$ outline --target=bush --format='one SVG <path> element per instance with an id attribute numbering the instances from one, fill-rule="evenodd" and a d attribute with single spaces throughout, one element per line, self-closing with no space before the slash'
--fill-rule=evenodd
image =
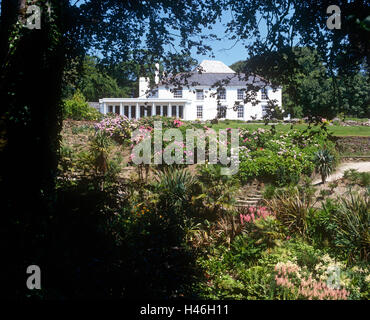
<path id="1" fill-rule="evenodd" d="M 347 253 L 348 259 L 352 262 L 357 258 L 367 261 L 370 247 L 370 215 L 369 213 L 370 203 L 368 194 L 361 194 L 357 192 L 350 192 L 347 196 L 338 200 L 335 206 L 328 207 L 324 204 L 324 209 L 331 217 L 336 226 L 334 244 Z"/>
<path id="2" fill-rule="evenodd" d="M 64 119 L 83 120 L 98 120 L 102 118 L 102 114 L 94 108 L 89 106 L 84 97 L 82 93 L 78 89 L 71 99 L 64 101 L 63 106 L 63 111 Z"/>
<path id="3" fill-rule="evenodd" d="M 322 179 L 322 183 L 325 183 L 326 179 L 332 171 L 334 167 L 335 161 L 334 156 L 326 149 L 322 150 L 319 150 L 315 155 L 314 162 L 316 165 L 316 171 L 321 174 Z"/>
<path id="4" fill-rule="evenodd" d="M 310 211 L 314 210 L 311 204 L 310 199 L 299 193 L 298 187 L 288 191 L 279 193 L 272 199 L 266 201 L 268 207 L 271 211 L 275 213 L 277 219 L 287 228 L 290 233 L 297 233 L 304 236 L 306 235 L 307 225 L 307 217 Z"/>

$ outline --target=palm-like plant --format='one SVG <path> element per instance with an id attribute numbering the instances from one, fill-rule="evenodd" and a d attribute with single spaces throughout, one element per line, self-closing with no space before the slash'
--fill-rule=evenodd
<path id="1" fill-rule="evenodd" d="M 159 170 L 155 173 L 157 182 L 157 187 L 163 192 L 165 202 L 169 205 L 173 207 L 180 207 L 184 205 L 189 203 L 192 195 L 191 189 L 196 182 L 193 176 L 185 169 L 179 169 L 172 166 L 168 166 L 159 171 Z"/>
<path id="2" fill-rule="evenodd" d="M 330 174 L 332 171 L 334 167 L 334 158 L 332 154 L 326 149 L 322 150 L 319 150 L 315 155 L 314 161 L 316 166 L 316 171 L 320 174 L 322 179 L 322 183 L 325 183 L 326 179 Z"/>

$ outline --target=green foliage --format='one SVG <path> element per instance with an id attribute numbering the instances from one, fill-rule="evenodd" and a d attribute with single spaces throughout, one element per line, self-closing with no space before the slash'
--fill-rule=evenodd
<path id="1" fill-rule="evenodd" d="M 221 175 L 221 169 L 222 169 L 220 165 L 207 165 L 199 165 L 198 170 L 198 177 L 202 190 L 200 194 L 193 197 L 193 202 L 196 203 L 202 202 L 207 209 L 210 218 L 214 219 L 217 214 L 224 211 L 224 209 L 231 209 L 235 201 L 234 196 L 238 188 L 238 182 L 235 176 Z"/>
<path id="2" fill-rule="evenodd" d="M 343 177 L 351 183 L 349 184 L 356 184 L 366 187 L 370 186 L 370 172 L 358 172 L 358 171 L 354 169 L 350 169 L 345 171 Z"/>
<path id="3" fill-rule="evenodd" d="M 352 261 L 357 258 L 367 261 L 370 247 L 370 213 L 369 215 L 370 203 L 368 193 L 363 194 L 356 192 L 350 192 L 347 196 L 338 200 L 335 206 L 323 206 L 326 213 L 331 215 L 331 218 L 336 225 L 334 244 L 347 253 L 349 261 Z"/>
<path id="4" fill-rule="evenodd" d="M 330 174 L 332 171 L 334 167 L 334 158 L 327 149 L 323 149 L 325 150 L 320 150 L 316 153 L 315 154 L 314 162 L 316 165 L 316 171 L 320 174 L 322 178 L 322 182 L 325 183 L 326 179 Z"/>
<path id="5" fill-rule="evenodd" d="M 327 250 L 333 243 L 335 235 L 336 226 L 332 219 L 331 213 L 330 213 L 335 205 L 332 199 L 326 199 L 325 206 L 326 210 L 320 210 L 310 211 L 307 217 L 307 234 L 310 239 L 315 247 L 319 247 Z"/>
<path id="6" fill-rule="evenodd" d="M 99 120 L 102 116 L 99 111 L 94 108 L 89 106 L 85 99 L 84 95 L 78 90 L 71 99 L 64 101 L 63 109 L 64 119 L 83 120 Z"/>
<path id="7" fill-rule="evenodd" d="M 314 169 L 315 163 L 313 158 L 315 153 L 319 150 L 320 146 L 327 146 L 330 150 L 334 149 L 334 144 L 328 140 L 328 137 L 324 130 L 318 130 L 312 129 L 301 132 L 297 130 L 292 130 L 285 134 L 279 133 L 274 133 L 261 128 L 254 131 L 244 130 L 240 131 L 240 150 L 239 155 L 240 161 L 238 175 L 243 183 L 253 180 L 255 178 L 279 186 L 283 186 L 291 184 L 297 184 L 302 176 L 310 176 Z"/>
<path id="8" fill-rule="evenodd" d="M 266 201 L 267 205 L 271 211 L 275 213 L 277 219 L 287 228 L 290 233 L 297 233 L 305 237 L 307 230 L 307 216 L 309 215 L 310 211 L 314 210 L 312 206 L 311 199 L 304 194 L 299 192 L 298 188 L 294 188 L 289 192 L 284 192 L 278 193 L 275 197 L 270 200 Z"/>
<path id="9" fill-rule="evenodd" d="M 83 73 L 78 84 L 78 87 L 81 91 L 88 101 L 97 101 L 102 98 L 119 97 L 131 97 L 133 87 L 130 83 L 123 87 L 119 87 L 116 80 L 105 71 L 99 70 L 96 58 L 87 56 L 84 61 L 83 66 Z"/>
<path id="10" fill-rule="evenodd" d="M 275 186 L 269 184 L 267 185 L 266 185 L 263 193 L 263 197 L 265 200 L 269 200 L 272 199 L 275 194 L 276 188 Z"/>

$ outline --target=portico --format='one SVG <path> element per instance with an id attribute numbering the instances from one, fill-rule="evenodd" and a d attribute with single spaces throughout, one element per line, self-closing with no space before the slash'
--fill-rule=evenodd
<path id="1" fill-rule="evenodd" d="M 191 101 L 187 99 L 161 99 L 155 98 L 151 99 L 131 98 L 104 98 L 99 100 L 100 112 L 104 114 L 112 113 L 128 117 L 130 119 L 137 119 L 150 116 L 162 116 L 173 117 L 182 119 L 186 119 L 186 106 L 191 104 Z"/>

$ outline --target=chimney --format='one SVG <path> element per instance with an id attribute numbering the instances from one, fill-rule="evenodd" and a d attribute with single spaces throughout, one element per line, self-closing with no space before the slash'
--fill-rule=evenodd
<path id="1" fill-rule="evenodd" d="M 139 77 L 139 97 L 143 97 L 144 96 L 148 93 L 149 87 L 149 78 L 143 77 Z"/>

